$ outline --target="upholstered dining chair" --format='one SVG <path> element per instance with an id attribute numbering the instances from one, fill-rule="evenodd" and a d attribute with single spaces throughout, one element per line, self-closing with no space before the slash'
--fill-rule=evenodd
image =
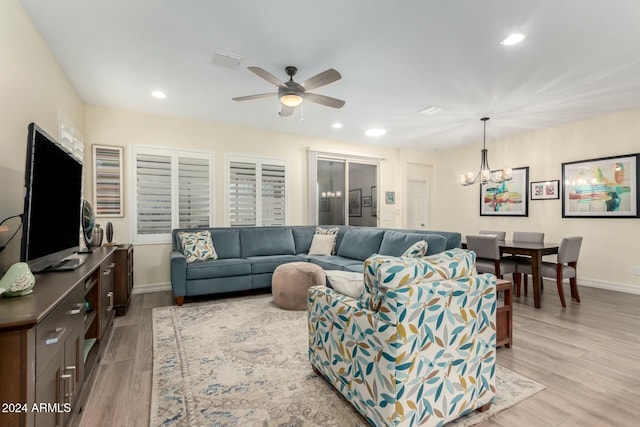
<path id="1" fill-rule="evenodd" d="M 577 286 L 577 263 L 583 237 L 567 237 L 562 240 L 558 251 L 556 263 L 550 262 L 543 262 L 541 267 L 542 277 L 555 278 L 562 307 L 566 307 L 566 303 L 563 288 L 563 280 L 568 278 L 570 283 L 571 297 L 580 303 L 580 298 Z M 518 263 L 516 267 L 516 273 L 531 274 L 531 264 L 522 263 Z M 525 292 L 527 286 L 525 281 Z"/>
<path id="2" fill-rule="evenodd" d="M 479 233 L 481 235 L 496 235 L 498 241 L 505 241 L 506 239 L 506 232 L 504 231 L 481 230 L 480 230 Z"/>
<path id="3" fill-rule="evenodd" d="M 504 274 L 516 273 L 516 265 L 514 262 L 501 257 L 499 246 L 499 241 L 496 235 L 493 234 L 489 235 L 466 235 L 467 249 L 475 252 L 477 257 L 476 262 L 476 270 L 480 273 L 491 273 L 502 279 Z"/>
<path id="4" fill-rule="evenodd" d="M 544 243 L 544 232 L 516 232 L 513 233 L 513 243 Z M 507 257 L 518 265 L 525 265 L 530 264 L 531 260 L 529 256 L 523 255 L 515 255 Z M 516 272 L 515 277 L 516 296 L 520 298 L 521 281 L 521 273 Z M 528 274 L 524 274 L 524 293 L 526 297 L 528 293 Z"/>

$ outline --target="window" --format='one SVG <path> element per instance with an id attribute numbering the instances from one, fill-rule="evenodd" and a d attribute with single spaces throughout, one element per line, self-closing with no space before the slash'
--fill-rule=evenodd
<path id="1" fill-rule="evenodd" d="M 272 159 L 260 159 L 238 156 L 228 156 L 226 160 L 227 180 L 227 214 L 226 223 L 230 226 L 270 226 L 283 225 L 287 224 L 286 193 L 286 162 Z"/>
<path id="2" fill-rule="evenodd" d="M 137 243 L 159 243 L 170 242 L 172 228 L 209 227 L 213 222 L 213 157 L 211 153 L 192 151 L 183 151 L 142 147 L 133 147 L 133 181 L 135 182 L 133 200 L 134 211 L 133 220 L 133 241 Z"/>

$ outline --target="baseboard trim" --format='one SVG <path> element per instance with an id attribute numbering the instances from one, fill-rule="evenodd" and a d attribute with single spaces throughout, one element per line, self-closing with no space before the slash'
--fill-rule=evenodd
<path id="1" fill-rule="evenodd" d="M 132 290 L 132 294 L 141 294 L 154 292 L 167 291 L 171 291 L 171 285 L 168 281 L 167 283 L 163 283 L 139 284 L 134 285 Z"/>
<path id="2" fill-rule="evenodd" d="M 579 278 L 577 283 L 581 286 L 596 288 L 613 291 L 627 293 L 631 294 L 640 295 L 640 286 L 625 283 L 611 282 L 593 279 L 583 278 Z"/>

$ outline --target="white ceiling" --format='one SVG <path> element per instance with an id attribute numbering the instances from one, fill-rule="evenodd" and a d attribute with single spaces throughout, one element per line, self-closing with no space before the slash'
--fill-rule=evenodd
<path id="1" fill-rule="evenodd" d="M 640 108 L 640 0 L 348 0 L 273 0 L 20 0 L 86 104 L 239 125 L 326 138 L 396 146 L 440 150 L 482 142 L 482 116 L 491 116 L 486 132 L 489 140 L 623 110 Z M 247 70 L 247 66 L 260 66 L 284 81 L 286 65 L 298 66 L 298 83 L 328 68 L 336 68 L 344 78 L 312 92 L 344 99 L 347 105 L 338 110 L 306 102 L 303 109 L 286 118 L 279 117 L 277 97 L 234 103 L 232 97 L 275 91 L 275 87 Z M 209 60 L 213 48 L 245 57 L 238 70 L 212 65 Z M 521 44 L 507 47 L 498 43 L 513 31 L 527 36 Z M 369 127 L 387 128 L 387 135 L 372 140 L 362 134 Z M 443 111 L 428 117 L 416 112 L 432 104 Z M 163 89 L 169 97 L 161 102 L 149 96 L 153 89 Z M 345 126 L 338 131 L 329 126 L 338 120 Z"/>

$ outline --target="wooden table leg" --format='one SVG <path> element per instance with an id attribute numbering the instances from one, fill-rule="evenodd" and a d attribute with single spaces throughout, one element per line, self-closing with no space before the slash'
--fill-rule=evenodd
<path id="1" fill-rule="evenodd" d="M 532 280 L 534 299 L 534 308 L 541 308 L 541 283 L 542 277 L 541 270 L 542 260 L 542 256 L 539 252 L 535 252 L 531 257 L 532 267 Z"/>

